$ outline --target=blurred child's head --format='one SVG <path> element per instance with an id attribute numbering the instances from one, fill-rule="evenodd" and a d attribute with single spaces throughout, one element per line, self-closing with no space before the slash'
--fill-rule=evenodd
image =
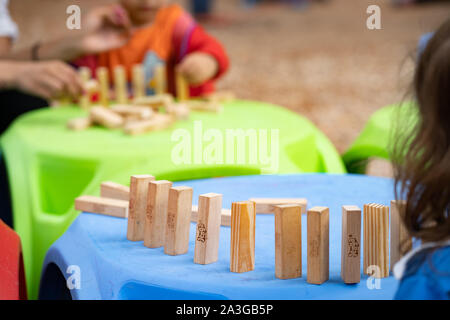
<path id="1" fill-rule="evenodd" d="M 442 25 L 429 42 L 426 48 L 419 59 L 414 79 L 414 92 L 418 109 L 419 119 L 414 128 L 413 134 L 405 139 L 398 149 L 398 161 L 396 175 L 396 182 L 402 186 L 402 192 L 406 197 L 407 203 L 403 218 L 406 227 L 412 235 L 426 241 L 438 241 L 450 238 L 450 96 L 450 18 Z"/>
<path id="2" fill-rule="evenodd" d="M 167 0 L 120 0 L 121 5 L 126 9 L 129 15 L 131 20 L 134 25 L 142 25 L 146 24 L 151 23 L 154 19 L 158 10 L 162 7 L 167 4 Z"/>

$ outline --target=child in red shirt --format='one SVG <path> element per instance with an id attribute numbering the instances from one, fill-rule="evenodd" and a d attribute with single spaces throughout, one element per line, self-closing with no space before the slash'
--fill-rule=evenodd
<path id="1" fill-rule="evenodd" d="M 118 16 L 137 28 L 126 45 L 120 48 L 92 56 L 87 56 L 75 61 L 75 65 L 89 67 L 95 77 L 95 69 L 101 66 L 109 68 L 111 79 L 114 66 L 122 65 L 126 68 L 129 80 L 134 64 L 143 64 L 147 83 L 153 78 L 155 68 L 158 64 L 165 63 L 168 71 L 168 91 L 175 95 L 175 82 L 174 78 L 175 69 L 185 76 L 190 86 L 190 95 L 195 97 L 214 92 L 214 81 L 224 74 L 228 68 L 229 64 L 228 58 L 221 44 L 196 23 L 194 19 L 179 6 L 174 4 L 167 4 L 167 0 L 120 0 L 120 5 L 117 9 L 123 11 Z"/>

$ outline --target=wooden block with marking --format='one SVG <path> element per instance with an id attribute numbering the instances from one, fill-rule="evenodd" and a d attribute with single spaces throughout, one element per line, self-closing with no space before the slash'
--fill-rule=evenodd
<path id="1" fill-rule="evenodd" d="M 109 90 L 110 92 L 109 76 L 108 69 L 105 67 L 98 67 L 96 71 L 98 83 L 99 83 L 99 102 L 101 106 L 107 107 L 109 104 Z"/>
<path id="2" fill-rule="evenodd" d="M 255 203 L 248 201 L 238 202 L 232 203 L 231 232 L 230 255 L 230 272 L 240 273 L 247 272 L 254 270 L 255 264 L 255 228 L 256 222 Z"/>
<path id="3" fill-rule="evenodd" d="M 116 66 L 114 69 L 114 78 L 115 94 L 116 102 L 119 104 L 127 104 L 128 102 L 128 93 L 127 76 L 125 68 L 122 66 Z"/>
<path id="4" fill-rule="evenodd" d="M 341 277 L 344 283 L 350 284 L 359 283 L 361 276 L 361 213 L 361 209 L 356 206 L 342 206 L 342 233 L 341 256 Z"/>
<path id="5" fill-rule="evenodd" d="M 143 66 L 140 64 L 138 64 L 133 66 L 132 73 L 133 93 L 134 98 L 136 98 L 145 97 L 146 93 L 145 82 L 145 76 Z"/>
<path id="6" fill-rule="evenodd" d="M 172 182 L 168 181 L 153 181 L 149 183 L 148 190 L 146 218 L 144 240 L 144 246 L 151 248 L 156 248 L 163 247 L 165 243 L 165 239 L 167 219 L 169 191 L 172 186 Z"/>
<path id="7" fill-rule="evenodd" d="M 169 200 L 167 218 L 164 252 L 169 255 L 181 255 L 188 252 L 189 244 L 190 221 L 191 217 L 192 205 L 193 189 L 189 187 L 175 187 L 170 189 L 169 194 Z"/>
<path id="8" fill-rule="evenodd" d="M 295 204 L 300 205 L 302 209 L 302 213 L 306 213 L 307 199 L 301 198 L 252 198 L 248 200 L 255 202 L 256 206 L 256 214 L 270 214 L 274 213 L 276 205 Z"/>
<path id="9" fill-rule="evenodd" d="M 134 121 L 127 123 L 124 128 L 125 133 L 131 135 L 137 135 L 146 133 L 152 131 L 162 130 L 167 128 L 173 124 L 174 119 L 170 115 L 162 114 L 155 114 L 150 120 Z"/>
<path id="10" fill-rule="evenodd" d="M 119 200 L 113 199 L 102 198 L 98 197 L 85 195 L 75 199 L 75 210 L 86 212 L 99 214 L 112 216 L 122 218 L 126 218 L 128 215 L 128 201 Z"/>
<path id="11" fill-rule="evenodd" d="M 122 127 L 124 123 L 124 119 L 118 114 L 107 108 L 101 106 L 91 107 L 90 113 L 90 117 L 93 123 L 103 126 L 110 129 L 114 129 Z"/>
<path id="12" fill-rule="evenodd" d="M 409 234 L 404 225 L 402 221 L 402 217 L 404 216 L 404 211 L 406 207 L 406 201 L 397 201 L 393 200 L 391 203 L 391 223 L 390 246 L 390 269 L 392 270 L 395 264 L 401 259 L 404 254 L 412 249 L 412 238 Z"/>
<path id="13" fill-rule="evenodd" d="M 147 205 L 148 187 L 150 182 L 155 180 L 154 176 L 148 175 L 135 175 L 130 178 L 129 208 L 128 226 L 127 233 L 127 239 L 131 241 L 140 241 L 144 240 L 144 232 L 146 216 Z"/>
<path id="14" fill-rule="evenodd" d="M 67 124 L 67 128 L 74 131 L 80 131 L 88 129 L 90 126 L 91 128 L 92 123 L 91 119 L 88 117 L 77 118 L 69 120 Z"/>
<path id="15" fill-rule="evenodd" d="M 279 205 L 275 206 L 275 274 L 278 279 L 287 279 L 298 278 L 302 276 L 302 250 L 301 227 L 302 207 L 297 204 L 290 204 L 286 205 Z"/>
<path id="16" fill-rule="evenodd" d="M 365 274 L 371 275 L 377 278 L 384 278 L 389 276 L 389 247 L 388 243 L 389 239 L 389 207 L 387 206 L 376 204 L 366 204 L 364 207 L 364 226 L 363 241 L 364 253 L 363 251 L 364 261 L 363 266 Z"/>
<path id="17" fill-rule="evenodd" d="M 126 186 L 113 182 L 103 182 L 100 187 L 100 191 L 101 197 L 108 198 L 116 199 L 120 200 L 129 201 L 129 198 L 130 188 Z"/>
<path id="18" fill-rule="evenodd" d="M 307 211 L 307 282 L 313 284 L 321 284 L 325 282 L 329 279 L 329 209 L 325 207 L 315 207 Z"/>
<path id="19" fill-rule="evenodd" d="M 180 102 L 189 100 L 190 93 L 189 92 L 189 86 L 187 81 L 184 76 L 180 73 L 176 72 L 175 78 L 176 86 L 176 93 L 178 101 Z"/>
<path id="20" fill-rule="evenodd" d="M 209 194 L 200 195 L 198 202 L 198 216 L 196 232 L 195 246 L 194 263 L 199 264 L 210 264 L 216 262 L 218 259 L 218 255 L 220 232 L 222 201 L 222 194 L 209 193 Z"/>
<path id="21" fill-rule="evenodd" d="M 231 226 L 231 210 L 229 209 L 222 209 L 221 212 L 221 225 L 224 226 Z M 197 222 L 198 218 L 198 207 L 197 205 L 193 205 L 192 207 L 191 222 Z"/>

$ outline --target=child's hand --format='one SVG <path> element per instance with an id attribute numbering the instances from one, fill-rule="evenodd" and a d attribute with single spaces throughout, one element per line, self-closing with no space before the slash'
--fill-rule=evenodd
<path id="1" fill-rule="evenodd" d="M 118 48 L 126 44 L 132 32 L 132 26 L 127 12 L 119 5 L 114 4 L 95 8 L 90 12 L 89 12 L 85 21 L 85 26 L 80 45 L 83 54 L 91 54 L 98 53 Z"/>
<path id="2" fill-rule="evenodd" d="M 177 71 L 184 75 L 189 84 L 195 85 L 199 85 L 213 78 L 217 74 L 219 67 L 217 60 L 212 56 L 208 54 L 198 52 L 187 55 L 177 67 Z"/>

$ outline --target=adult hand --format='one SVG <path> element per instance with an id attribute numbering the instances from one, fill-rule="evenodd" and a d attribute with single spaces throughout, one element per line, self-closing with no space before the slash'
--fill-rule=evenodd
<path id="1" fill-rule="evenodd" d="M 187 55 L 177 67 L 177 71 L 184 75 L 186 79 L 190 84 L 197 85 L 201 84 L 213 78 L 217 74 L 219 66 L 217 61 L 212 55 L 199 52 L 198 52 Z"/>
<path id="2" fill-rule="evenodd" d="M 73 99 L 77 98 L 83 91 L 83 85 L 75 69 L 65 63 L 58 61 L 47 61 L 43 62 L 18 62 L 13 64 L 11 71 L 13 75 L 10 86 L 25 92 L 36 95 L 48 100 L 53 99 L 57 99 L 63 97 L 69 97 Z"/>

